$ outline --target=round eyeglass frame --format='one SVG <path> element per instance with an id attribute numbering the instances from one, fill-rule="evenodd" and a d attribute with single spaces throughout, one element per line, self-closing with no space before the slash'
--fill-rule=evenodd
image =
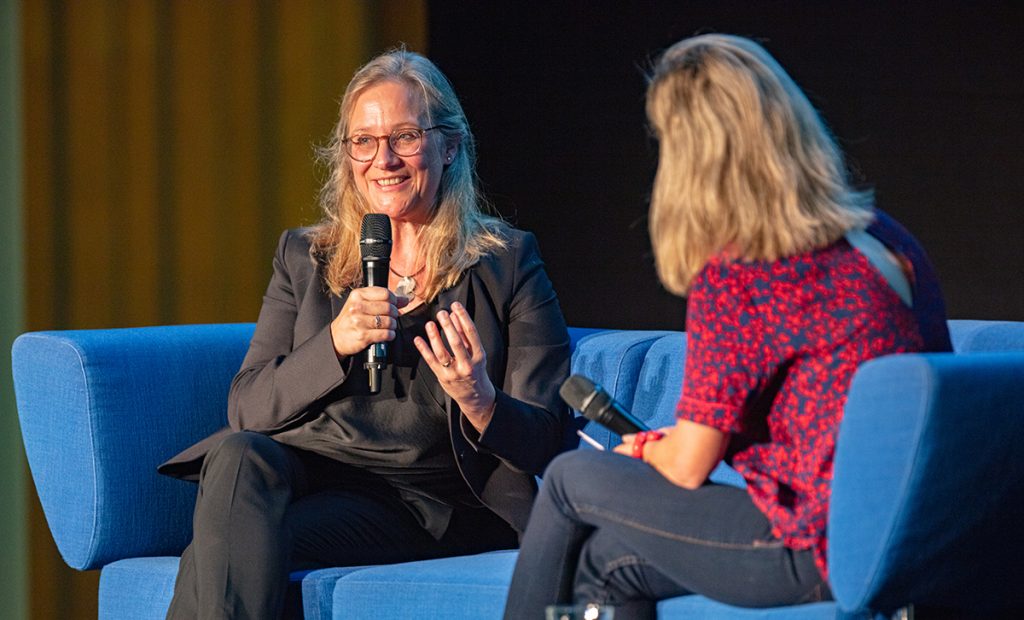
<path id="1" fill-rule="evenodd" d="M 387 139 L 389 147 L 395 155 L 402 157 L 409 157 L 417 154 L 421 151 L 423 142 L 423 137 L 426 132 L 444 127 L 444 125 L 436 125 L 428 128 L 408 127 L 398 128 L 385 135 L 359 134 L 352 135 L 342 140 L 347 155 L 355 161 L 363 163 L 369 162 L 373 160 L 379 152 L 381 139 Z M 375 139 L 375 148 L 372 155 L 367 158 L 357 158 L 352 151 L 352 139 L 356 137 L 367 137 Z M 401 133 L 413 131 L 418 133 L 417 145 L 414 151 L 407 153 L 400 153 L 395 146 L 395 137 Z"/>

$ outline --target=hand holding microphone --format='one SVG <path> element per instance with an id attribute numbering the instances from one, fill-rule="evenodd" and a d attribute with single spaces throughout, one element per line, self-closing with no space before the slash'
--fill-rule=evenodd
<path id="1" fill-rule="evenodd" d="M 331 324 L 332 339 L 336 353 L 340 356 L 353 356 L 364 352 L 364 367 L 368 370 L 370 393 L 378 393 L 380 388 L 380 375 L 387 365 L 387 342 L 394 339 L 397 326 L 397 297 L 387 289 L 391 246 L 391 229 L 389 217 L 382 214 L 369 214 L 363 217 L 361 230 L 360 251 L 363 263 L 364 287 L 351 290 L 341 311 Z"/>

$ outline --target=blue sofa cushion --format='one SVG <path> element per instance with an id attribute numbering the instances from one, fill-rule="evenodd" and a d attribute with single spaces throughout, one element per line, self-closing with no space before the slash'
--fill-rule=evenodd
<path id="1" fill-rule="evenodd" d="M 116 561 L 104 567 L 101 571 L 99 592 L 99 620 L 164 620 L 172 598 L 179 565 L 179 557 L 165 557 L 134 558 Z M 329 620 L 331 616 L 331 596 L 335 582 L 340 576 L 360 569 L 356 567 L 306 571 L 296 571 L 290 574 L 290 584 L 286 599 L 287 617 L 302 617 L 308 620 Z"/>
<path id="2" fill-rule="evenodd" d="M 333 613 L 333 606 L 334 590 L 337 582 L 344 576 L 367 567 L 339 567 L 308 571 L 302 574 L 292 573 L 292 579 L 301 578 L 301 595 L 305 620 L 330 620 L 335 617 Z"/>
<path id="3" fill-rule="evenodd" d="M 179 561 L 179 557 L 145 557 L 120 560 L 103 567 L 100 575 L 98 620 L 164 620 L 171 600 Z"/>
<path id="4" fill-rule="evenodd" d="M 687 336 L 682 332 L 666 334 L 654 341 L 646 354 L 637 377 L 634 392 L 632 413 L 651 428 L 658 428 L 675 424 L 675 409 L 679 399 L 684 371 Z"/>
<path id="5" fill-rule="evenodd" d="M 701 596 L 683 596 L 662 601 L 657 605 L 658 617 L 663 620 L 675 619 L 698 620 L 719 620 L 726 618 L 733 620 L 833 620 L 838 617 L 835 602 L 823 602 L 792 606 L 769 608 L 744 608 L 727 605 Z"/>
<path id="6" fill-rule="evenodd" d="M 501 618 L 517 555 L 517 551 L 499 551 L 469 556 L 456 557 L 366 568 L 343 576 L 335 585 L 333 601 L 333 618 L 351 620 L 379 620 L 385 618 L 419 618 L 436 617 L 484 620 Z"/>

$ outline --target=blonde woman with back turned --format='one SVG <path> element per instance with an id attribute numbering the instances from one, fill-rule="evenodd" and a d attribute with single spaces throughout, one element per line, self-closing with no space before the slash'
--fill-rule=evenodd
<path id="1" fill-rule="evenodd" d="M 695 593 L 737 606 L 770 607 L 831 599 L 827 572 L 826 521 L 836 435 L 850 379 L 860 362 L 893 352 L 950 350 L 942 296 L 933 271 L 918 243 L 892 219 L 873 208 L 870 194 L 851 189 L 839 149 L 803 93 L 764 48 L 746 38 L 705 34 L 676 43 L 657 61 L 647 92 L 647 113 L 661 147 L 650 212 L 650 231 L 660 279 L 669 290 L 688 297 L 685 375 L 673 427 L 624 437 L 614 453 L 580 450 L 556 458 L 548 469 L 521 548 L 505 610 L 505 619 L 524 620 L 542 617 L 546 604 L 591 602 L 616 606 L 615 619 L 654 618 L 657 600 Z M 708 475 L 724 457 L 746 481 L 746 489 L 709 482 Z"/>

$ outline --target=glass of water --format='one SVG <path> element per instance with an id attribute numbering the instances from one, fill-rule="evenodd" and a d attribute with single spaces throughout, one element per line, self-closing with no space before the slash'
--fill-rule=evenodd
<path id="1" fill-rule="evenodd" d="M 545 610 L 545 620 L 614 620 L 614 608 L 606 605 L 600 605 L 593 603 L 586 604 L 566 605 L 555 605 L 547 606 Z"/>

